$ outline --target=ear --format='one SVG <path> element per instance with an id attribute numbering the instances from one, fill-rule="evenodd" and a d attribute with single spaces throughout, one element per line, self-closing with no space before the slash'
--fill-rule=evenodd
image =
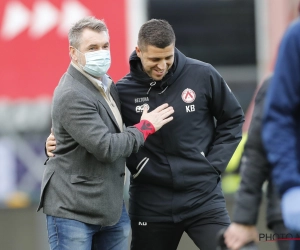
<path id="1" fill-rule="evenodd" d="M 77 54 L 75 48 L 71 46 L 69 46 L 69 54 L 71 58 L 73 61 L 77 62 L 78 58 L 77 59 Z"/>
<path id="2" fill-rule="evenodd" d="M 141 51 L 139 47 L 137 45 L 135 48 L 136 53 L 139 58 L 141 58 Z"/>

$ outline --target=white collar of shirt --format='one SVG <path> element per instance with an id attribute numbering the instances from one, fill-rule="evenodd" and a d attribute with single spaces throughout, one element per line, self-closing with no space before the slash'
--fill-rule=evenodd
<path id="1" fill-rule="evenodd" d="M 108 85 L 107 76 L 105 75 L 103 75 L 101 79 L 102 80 L 99 80 L 95 78 L 96 83 L 101 87 L 103 88 L 106 93 Z"/>

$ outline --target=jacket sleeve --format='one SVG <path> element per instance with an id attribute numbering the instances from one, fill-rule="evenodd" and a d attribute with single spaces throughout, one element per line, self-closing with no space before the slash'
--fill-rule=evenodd
<path id="1" fill-rule="evenodd" d="M 66 132 L 79 144 L 84 147 L 87 151 L 95 156 L 99 161 L 106 162 L 112 162 L 121 157 L 127 157 L 133 152 L 137 152 L 140 146 L 144 144 L 143 134 L 135 127 L 128 127 L 121 133 L 111 133 L 98 112 L 94 103 L 89 98 L 78 91 L 68 91 L 61 97 L 55 107 L 60 109 L 58 117 L 56 117 L 61 123 Z"/>
<path id="2" fill-rule="evenodd" d="M 265 110 L 265 114 L 263 122 L 263 131 L 262 129 L 263 142 L 267 152 L 268 159 L 274 169 L 272 173 L 274 182 L 278 187 L 280 193 L 282 194 L 290 188 L 300 186 L 300 162 L 299 158 L 300 138 L 300 132 L 299 128 L 300 118 L 299 114 L 300 106 L 300 32 L 300 21 L 299 19 L 290 25 L 283 38 L 280 46 L 277 59 L 273 78 L 268 92 L 266 97 Z"/>
<path id="3" fill-rule="evenodd" d="M 233 221 L 237 223 L 249 225 L 255 225 L 257 221 L 258 215 L 262 194 L 262 186 L 269 176 L 270 169 L 262 143 L 261 136 L 261 126 L 263 113 L 263 109 L 266 91 L 269 84 L 269 77 L 261 86 L 256 96 L 254 110 L 249 129 L 247 142 L 246 142 L 242 158 L 241 169 L 241 182 L 235 197 L 235 203 L 233 211 Z"/>
<path id="4" fill-rule="evenodd" d="M 226 167 L 240 141 L 242 137 L 242 127 L 244 120 L 244 114 L 242 109 L 240 105 L 232 92 L 227 84 L 215 69 L 210 65 L 209 81 L 211 85 L 211 92 L 210 94 L 211 98 L 209 101 L 210 109 L 212 113 L 216 120 L 215 134 L 215 138 L 213 143 L 208 153 L 207 158 L 212 165 L 221 173 L 225 170 Z"/>

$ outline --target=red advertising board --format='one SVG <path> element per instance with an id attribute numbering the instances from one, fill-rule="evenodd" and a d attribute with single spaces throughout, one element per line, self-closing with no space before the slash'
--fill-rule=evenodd
<path id="1" fill-rule="evenodd" d="M 70 25 L 82 17 L 88 15 L 94 16 L 105 21 L 109 29 L 111 47 L 112 65 L 108 73 L 116 81 L 125 75 L 129 69 L 126 51 L 126 39 L 125 0 L 105 1 L 101 0 L 0 0 L 0 53 L 1 57 L 0 76 L 0 98 L 8 98 L 13 100 L 22 98 L 31 99 L 42 97 L 51 97 L 56 86 L 61 76 L 66 70 L 69 64 L 70 60 L 68 53 L 68 42 L 67 35 Z"/>

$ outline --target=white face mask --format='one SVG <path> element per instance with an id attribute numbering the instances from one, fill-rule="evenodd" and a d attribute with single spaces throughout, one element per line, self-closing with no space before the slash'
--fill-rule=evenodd
<path id="1" fill-rule="evenodd" d="M 98 51 L 88 52 L 84 54 L 85 56 L 86 62 L 85 66 L 82 66 L 82 69 L 89 74 L 95 77 L 100 77 L 107 73 L 107 72 L 110 67 L 111 63 L 110 51 L 108 50 L 96 50 Z M 83 53 L 79 51 L 78 49 L 79 53 Z"/>

